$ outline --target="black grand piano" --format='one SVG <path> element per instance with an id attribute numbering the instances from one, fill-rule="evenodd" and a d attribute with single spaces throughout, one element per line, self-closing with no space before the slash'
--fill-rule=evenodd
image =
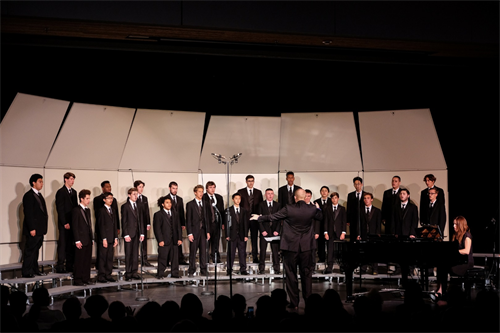
<path id="1" fill-rule="evenodd" d="M 384 237 L 376 235 L 371 235 L 367 241 L 357 241 L 353 242 L 341 241 L 335 241 L 336 250 L 335 257 L 340 267 L 345 272 L 347 300 L 352 299 L 353 275 L 354 269 L 362 264 L 368 264 L 374 262 L 378 262 L 382 263 L 386 262 L 397 263 L 401 266 L 403 272 L 408 272 L 403 268 L 413 265 L 420 268 L 421 275 L 422 290 L 428 290 L 428 283 L 427 268 L 443 266 L 451 266 L 462 263 L 466 263 L 467 257 L 459 254 L 457 242 L 448 242 L 442 241 L 442 237 L 438 238 L 434 237 L 421 237 L 413 239 L 408 238 Z M 403 285 L 408 278 L 408 274 L 402 274 Z"/>

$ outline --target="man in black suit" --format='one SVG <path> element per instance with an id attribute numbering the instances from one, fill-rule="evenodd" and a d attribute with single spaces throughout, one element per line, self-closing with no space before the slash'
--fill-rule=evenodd
<path id="1" fill-rule="evenodd" d="M 346 232 L 347 217 L 345 208 L 339 204 L 339 195 L 337 192 L 333 192 L 330 196 L 330 200 L 329 204 L 326 204 L 322 210 L 323 214 L 323 220 L 324 238 L 328 241 L 327 249 L 328 253 L 327 260 L 327 267 L 324 272 L 324 274 L 329 274 L 333 273 L 334 257 L 334 240 L 345 240 Z"/>
<path id="2" fill-rule="evenodd" d="M 281 227 L 282 221 L 276 221 L 272 222 L 265 222 L 259 223 L 260 237 L 259 274 L 264 274 L 267 244 L 270 243 L 274 274 L 280 274 L 279 248 L 280 240 L 276 240 L 271 242 L 266 241 L 265 237 L 270 237 L 281 236 Z M 260 215 L 272 215 L 280 210 L 280 205 L 274 200 L 274 193 L 273 189 L 269 188 L 265 192 L 265 201 L 260 202 L 257 213 Z M 256 222 L 253 219 L 252 222 Z"/>
<path id="3" fill-rule="evenodd" d="M 91 215 L 89 207 L 91 191 L 84 189 L 79 192 L 78 197 L 80 201 L 80 204 L 72 210 L 72 227 L 73 235 L 76 247 L 75 253 L 74 274 L 74 285 L 79 286 L 83 286 L 94 283 L 90 280 L 90 276 L 93 239 L 91 223 Z"/>
<path id="4" fill-rule="evenodd" d="M 288 171 L 286 174 L 287 185 L 285 185 L 279 188 L 278 193 L 278 201 L 282 209 L 284 207 L 288 204 L 293 204 L 295 203 L 294 198 L 294 192 L 297 190 L 302 188 L 299 186 L 294 184 L 294 174 L 292 171 Z"/>
<path id="5" fill-rule="evenodd" d="M 306 192 L 302 189 L 296 189 L 294 197 L 297 203 L 293 204 L 289 204 L 275 214 L 259 216 L 254 214 L 251 219 L 257 219 L 259 222 L 284 220 L 281 243 L 280 247 L 283 252 L 284 266 L 286 277 L 286 288 L 289 295 L 290 301 L 289 307 L 297 309 L 299 301 L 299 295 L 297 273 L 297 264 L 299 267 L 302 287 L 301 290 L 305 301 L 312 294 L 312 276 L 314 264 L 312 258 L 312 252 L 315 248 L 314 231 L 314 219 L 318 220 L 322 219 L 322 215 L 321 210 L 318 205 L 307 205 L 304 200 Z"/>
<path id="6" fill-rule="evenodd" d="M 435 187 L 428 190 L 428 195 L 429 199 L 429 203 L 426 220 L 428 225 L 434 225 L 439 226 L 441 232 L 444 236 L 444 232 L 446 224 L 446 212 L 445 207 L 443 202 L 437 199 L 440 195 L 440 189 Z M 421 213 L 421 222 L 423 217 Z"/>
<path id="7" fill-rule="evenodd" d="M 98 226 L 99 217 L 99 213 L 101 209 L 104 205 L 104 193 L 111 193 L 112 188 L 110 182 L 106 180 L 101 183 L 101 187 L 102 193 L 98 196 L 93 199 L 93 203 L 95 218 L 95 226 L 94 230 L 95 234 L 95 238 L 97 238 L 99 233 Z M 118 199 L 114 198 L 111 206 L 112 210 L 115 215 L 117 219 L 117 234 L 120 235 L 120 226 L 118 218 L 119 214 L 117 200 Z M 100 247 L 98 245 L 96 248 L 96 267 L 100 266 L 99 265 L 99 256 L 100 258 L 99 251 Z"/>
<path id="8" fill-rule="evenodd" d="M 72 210 L 78 205 L 77 192 L 72 188 L 76 177 L 74 173 L 66 172 L 63 177 L 64 179 L 64 185 L 56 192 L 55 201 L 58 218 L 58 225 L 59 237 L 57 250 L 58 256 L 56 267 L 56 272 L 61 273 L 72 272 L 75 253 L 75 249 L 73 237 L 73 233 L 71 229 L 71 224 Z"/>
<path id="9" fill-rule="evenodd" d="M 387 190 L 383 192 L 383 198 L 381 210 L 382 216 L 382 223 L 385 227 L 385 234 L 395 234 L 395 224 L 394 226 L 395 214 L 399 213 L 400 201 L 400 188 L 401 178 L 397 175 L 392 178 L 392 188 Z"/>
<path id="10" fill-rule="evenodd" d="M 198 185 L 193 188 L 195 198 L 186 204 L 186 228 L 190 244 L 189 263 L 188 276 L 192 278 L 196 270 L 196 253 L 199 248 L 199 255 L 200 275 L 207 275 L 207 242 L 210 238 L 210 234 L 208 221 L 211 219 L 211 213 L 209 207 L 203 203 L 203 185 Z"/>
<path id="11" fill-rule="evenodd" d="M 425 225 L 434 224 L 429 221 L 430 213 L 429 214 L 431 200 L 430 202 L 429 190 L 433 188 L 437 189 L 437 197 L 435 198 L 439 204 L 445 207 L 445 195 L 444 190 L 434 185 L 437 179 L 433 174 L 426 174 L 423 179 L 426 184 L 426 188 L 420 192 L 420 206 L 419 210 L 420 214 L 420 224 Z M 445 232 L 442 229 L 441 232 Z"/>
<path id="12" fill-rule="evenodd" d="M 357 237 L 357 240 L 367 240 L 371 237 L 380 236 L 381 232 L 381 211 L 376 207 L 372 206 L 373 200 L 373 196 L 370 192 L 365 192 L 363 196 L 364 204 L 365 206 L 361 216 L 360 230 Z M 378 263 L 372 263 L 372 274 L 374 275 L 378 274 Z M 365 270 L 364 266 L 360 269 Z"/>
<path id="13" fill-rule="evenodd" d="M 325 241 L 324 232 L 325 234 L 324 225 L 324 221 L 320 221 L 316 220 L 316 226 L 318 238 L 316 239 L 317 244 L 318 262 L 322 263 L 325 262 Z M 314 201 L 314 203 L 319 205 L 321 210 L 324 212 L 324 207 L 330 204 L 331 200 L 328 196 L 330 191 L 328 186 L 321 186 L 320 193 L 321 197 Z"/>
<path id="14" fill-rule="evenodd" d="M 157 279 L 164 279 L 164 274 L 169 258 L 172 258 L 171 269 L 171 277 L 175 278 L 179 278 L 179 267 L 177 251 L 180 244 L 182 243 L 181 238 L 181 228 L 177 210 L 173 209 L 172 199 L 167 196 L 165 196 L 158 199 L 158 205 L 160 206 L 160 210 L 154 214 L 153 221 L 153 227 L 155 236 L 158 242 L 158 262 Z"/>
<path id="15" fill-rule="evenodd" d="M 230 247 L 228 250 L 228 258 L 231 258 L 227 264 L 227 275 L 232 274 L 232 269 L 235 259 L 236 249 L 238 249 L 240 272 L 241 275 L 247 275 L 246 256 L 246 246 L 248 238 L 248 211 L 241 206 L 241 197 L 239 193 L 235 193 L 232 197 L 234 205 L 229 208 L 229 212 L 231 219 L 231 227 L 227 226 L 228 236 L 225 240 L 230 241 Z"/>
<path id="16" fill-rule="evenodd" d="M 223 199 L 221 195 L 215 193 L 216 185 L 213 181 L 208 181 L 205 186 L 206 192 L 202 198 L 204 206 L 207 210 L 208 221 L 207 226 L 209 226 L 208 232 L 209 232 L 211 236 L 207 243 L 208 248 L 209 252 L 209 258 L 211 262 L 215 262 L 215 253 L 219 251 L 220 238 L 221 232 L 220 231 L 224 222 L 222 217 L 222 213 L 224 210 L 224 204 Z M 219 259 L 220 263 L 220 256 L 218 255 Z"/>
<path id="17" fill-rule="evenodd" d="M 143 194 L 145 183 L 139 179 L 134 182 L 134 187 L 137 188 L 138 192 L 137 205 L 139 209 L 139 216 L 140 214 L 139 220 L 143 225 L 143 229 L 145 236 L 145 241 L 142 242 L 142 248 L 143 260 L 144 266 L 152 267 L 153 265 L 148 262 L 147 237 L 147 233 L 151 228 L 150 212 L 149 207 L 148 198 Z"/>
<path id="18" fill-rule="evenodd" d="M 139 209 L 137 206 L 137 201 L 138 193 L 136 188 L 130 188 L 128 191 L 128 201 L 121 206 L 122 230 L 125 242 L 125 265 L 126 267 L 125 280 L 130 281 L 133 279 L 141 280 L 141 276 L 137 273 L 138 269 L 138 253 L 140 242 L 144 241 L 144 234 L 143 225 L 139 221 Z"/>
<path id="19" fill-rule="evenodd" d="M 23 204 L 24 219 L 23 226 L 23 233 L 26 238 L 26 243 L 23 253 L 22 276 L 25 277 L 33 277 L 36 275 L 45 275 L 45 273 L 39 271 L 38 261 L 39 251 L 43 243 L 44 236 L 47 232 L 48 224 L 48 219 L 46 203 L 40 191 L 43 187 L 43 176 L 39 174 L 34 174 L 30 177 L 29 182 L 32 187 L 29 191 L 25 193 L 22 200 Z"/>
<path id="20" fill-rule="evenodd" d="M 418 225 L 418 211 L 417 206 L 410 201 L 410 192 L 407 188 L 402 188 L 399 192 L 400 203 L 396 210 L 394 222 L 395 232 L 396 237 L 404 237 L 415 238 L 416 233 L 416 229 Z"/>
<path id="21" fill-rule="evenodd" d="M 263 200 L 262 192 L 258 189 L 254 187 L 255 179 L 253 175 L 247 175 L 245 179 L 246 181 L 247 187 L 239 189 L 237 193 L 241 195 L 241 204 L 242 208 L 248 212 L 248 218 L 253 214 L 258 213 L 258 208 L 260 204 Z M 250 232 L 251 246 L 251 250 L 253 261 L 253 263 L 259 263 L 258 252 L 258 235 L 259 225 L 257 221 L 248 220 L 248 223 Z M 265 256 L 265 250 L 264 253 Z"/>
<path id="22" fill-rule="evenodd" d="M 358 233 L 359 235 L 358 227 L 361 222 L 360 217 L 364 209 L 364 204 L 363 197 L 365 192 L 363 190 L 363 181 L 361 177 L 354 177 L 353 180 L 353 184 L 355 188 L 355 191 L 349 193 L 347 199 L 347 206 L 346 210 L 347 218 L 347 224 L 350 230 L 350 241 L 353 242 L 356 240 Z"/>
<path id="23" fill-rule="evenodd" d="M 186 229 L 185 217 L 185 213 L 183 201 L 183 198 L 177 195 L 178 191 L 178 184 L 174 181 L 169 182 L 169 189 L 170 193 L 166 196 L 172 199 L 172 209 L 177 211 L 177 215 L 179 219 L 181 227 L 181 233 L 179 237 L 182 241 L 182 231 Z M 178 247 L 178 261 L 179 265 L 187 265 L 183 253 L 182 243 Z"/>
<path id="24" fill-rule="evenodd" d="M 113 193 L 108 192 L 104 194 L 104 207 L 101 208 L 98 215 L 99 219 L 97 223 L 99 232 L 97 236 L 97 247 L 100 247 L 99 254 L 100 258 L 98 268 L 98 275 L 97 282 L 101 283 L 116 282 L 112 276 L 114 248 L 118 245 L 117 222 L 118 217 L 116 215 L 113 211 L 112 206 L 114 200 Z"/>
<path id="25" fill-rule="evenodd" d="M 417 206 L 410 201 L 410 191 L 405 188 L 401 188 L 399 192 L 400 203 L 398 208 L 396 207 L 394 219 L 394 230 L 396 238 L 415 238 L 416 234 L 416 229 L 418 225 L 418 211 Z M 405 285 L 408 276 L 411 268 L 407 265 L 403 264 L 401 266 L 402 284 Z"/>

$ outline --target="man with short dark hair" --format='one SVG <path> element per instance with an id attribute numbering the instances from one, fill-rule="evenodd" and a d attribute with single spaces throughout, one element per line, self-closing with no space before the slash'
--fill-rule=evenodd
<path id="1" fill-rule="evenodd" d="M 337 192 L 333 192 L 330 197 L 331 199 L 329 204 L 325 205 L 323 209 L 322 208 L 324 225 L 323 227 L 324 231 L 324 237 L 327 241 L 327 252 L 328 250 L 327 259 L 327 267 L 324 272 L 324 274 L 329 274 L 333 272 L 334 258 L 334 240 L 345 240 L 346 232 L 346 221 L 347 221 L 345 208 L 339 204 L 339 195 Z"/>
<path id="2" fill-rule="evenodd" d="M 98 227 L 99 225 L 99 212 L 104 205 L 104 193 L 111 193 L 112 189 L 110 182 L 107 180 L 103 180 L 100 185 L 102 192 L 99 196 L 94 197 L 93 201 L 93 205 L 95 217 L 95 226 L 94 230 L 96 240 L 99 233 Z M 118 219 L 119 213 L 117 199 L 114 197 L 111 206 L 113 213 L 117 218 L 117 235 L 121 234 L 120 233 L 120 224 Z M 99 254 L 100 248 L 98 245 L 96 248 L 96 269 L 99 265 L 99 259 L 100 255 Z"/>
<path id="3" fill-rule="evenodd" d="M 79 205 L 72 210 L 73 235 L 76 248 L 75 252 L 74 277 L 74 285 L 83 286 L 94 283 L 90 279 L 90 269 L 92 253 L 93 239 L 91 223 L 91 215 L 89 207 L 91 190 L 84 189 L 79 192 L 78 197 L 80 202 Z"/>
<path id="4" fill-rule="evenodd" d="M 361 213 L 361 217 L 360 230 L 359 229 L 357 240 L 362 240 L 366 241 L 371 237 L 380 236 L 381 232 L 381 211 L 376 207 L 372 205 L 373 201 L 373 197 L 372 193 L 364 192 L 363 199 L 365 207 Z M 378 263 L 372 263 L 372 274 L 377 276 L 378 272 Z M 364 270 L 366 266 L 365 264 L 361 269 Z"/>
<path id="5" fill-rule="evenodd" d="M 180 240 L 182 241 L 182 231 L 186 229 L 185 212 L 183 201 L 183 198 L 178 195 L 178 183 L 172 180 L 169 184 L 169 194 L 166 195 L 172 200 L 172 209 L 177 211 L 178 216 L 181 228 Z M 185 260 L 183 252 L 183 247 L 182 242 L 178 247 L 178 261 L 179 265 L 186 265 L 188 264 Z"/>
<path id="6" fill-rule="evenodd" d="M 434 224 L 429 221 L 431 207 L 431 202 L 429 194 L 429 191 L 434 188 L 436 189 L 436 197 L 434 198 L 437 202 L 439 206 L 445 207 L 445 194 L 442 188 L 437 187 L 434 183 L 438 180 L 433 174 L 426 174 L 423 179 L 426 185 L 425 189 L 421 191 L 420 196 L 420 206 L 419 210 L 420 216 L 420 224 L 423 225 Z M 442 229 L 441 232 L 445 232 Z"/>
<path id="7" fill-rule="evenodd" d="M 301 187 L 295 184 L 294 183 L 295 180 L 294 173 L 295 172 L 289 171 L 286 174 L 286 176 L 287 184 L 279 188 L 278 193 L 278 201 L 281 207 L 282 208 L 286 206 L 288 204 L 293 204 L 295 203 L 294 198 L 294 194 L 296 190 L 301 189 Z"/>
<path id="8" fill-rule="evenodd" d="M 56 192 L 55 201 L 57 214 L 59 237 L 57 249 L 58 257 L 56 268 L 56 273 L 61 273 L 72 272 L 74 263 L 75 249 L 73 238 L 73 233 L 71 229 L 71 224 L 72 210 L 78 205 L 77 192 L 72 188 L 76 177 L 74 173 L 66 172 L 63 177 L 64 181 L 64 185 Z"/>
<path id="9" fill-rule="evenodd" d="M 114 199 L 113 194 L 109 192 L 103 194 L 104 207 L 101 208 L 99 212 L 99 219 L 97 223 L 99 232 L 97 235 L 97 247 L 100 248 L 99 253 L 100 258 L 98 268 L 98 275 L 97 282 L 101 283 L 116 282 L 112 276 L 114 248 L 118 245 L 117 225 L 118 217 L 113 212 L 111 206 Z"/>
<path id="10" fill-rule="evenodd" d="M 316 239 L 317 244 L 318 262 L 321 263 L 325 262 L 325 243 L 324 231 L 325 233 L 324 226 L 324 221 L 319 221 L 315 221 L 318 238 Z M 331 201 L 329 197 L 328 197 L 330 190 L 328 186 L 325 185 L 320 188 L 320 195 L 321 197 L 315 200 L 314 203 L 317 203 L 322 211 L 323 213 L 325 208 Z M 325 218 L 323 215 L 323 219 Z"/>
<path id="11" fill-rule="evenodd" d="M 143 225 L 139 221 L 139 209 L 137 206 L 137 202 L 138 192 L 136 188 L 130 188 L 128 191 L 128 201 L 121 206 L 122 232 L 124 236 L 125 244 L 125 265 L 126 267 L 125 280 L 130 281 L 134 279 L 140 280 L 141 278 L 138 273 L 138 251 L 140 242 L 144 241 L 144 234 Z"/>
<path id="12" fill-rule="evenodd" d="M 210 233 L 208 225 L 208 222 L 211 217 L 210 210 L 203 202 L 203 195 L 204 190 L 203 185 L 196 185 L 193 190 L 195 197 L 192 201 L 188 202 L 186 206 L 186 228 L 190 244 L 189 263 L 188 276 L 192 278 L 196 270 L 196 253 L 199 249 L 199 262 L 201 275 L 207 275 L 207 255 L 206 257 L 207 242 L 210 238 Z"/>
<path id="13" fill-rule="evenodd" d="M 152 267 L 153 266 L 148 260 L 147 232 L 151 229 L 151 223 L 149 206 L 148 199 L 143 193 L 145 185 L 143 181 L 137 179 L 134 183 L 134 187 L 137 188 L 138 193 L 137 204 L 139 211 L 139 216 L 140 214 L 139 220 L 143 225 L 143 229 L 145 236 L 145 241 L 142 242 L 142 250 L 143 260 L 144 266 Z"/>
<path id="14" fill-rule="evenodd" d="M 400 191 L 401 177 L 397 176 L 393 176 L 391 184 L 393 187 L 384 191 L 383 196 L 381 211 L 382 215 L 382 223 L 385 227 L 385 234 L 395 234 L 395 226 L 394 221 L 396 217 L 395 216 L 399 210 L 400 202 Z"/>
<path id="15" fill-rule="evenodd" d="M 353 242 L 357 239 L 357 235 L 359 235 L 358 225 L 361 223 L 360 217 L 362 213 L 364 207 L 364 203 L 363 199 L 364 195 L 363 186 L 363 182 L 362 178 L 358 176 L 353 178 L 353 184 L 355 188 L 355 191 L 349 193 L 347 199 L 347 205 L 346 209 L 347 219 L 347 224 L 350 230 L 350 241 Z"/>
<path id="16" fill-rule="evenodd" d="M 23 204 L 24 219 L 23 224 L 23 233 L 26 238 L 26 242 L 23 254 L 22 277 L 33 277 L 36 275 L 46 275 L 40 271 L 37 263 L 40 249 L 43 243 L 44 236 L 47 232 L 48 224 L 48 217 L 46 204 L 41 192 L 43 185 L 43 176 L 39 174 L 33 174 L 29 180 L 31 189 L 25 193 L 22 200 Z"/>
<path id="17" fill-rule="evenodd" d="M 279 250 L 280 240 L 275 240 L 270 242 L 266 241 L 265 237 L 272 237 L 281 236 L 281 227 L 282 221 L 266 222 L 259 223 L 260 235 L 259 274 L 264 274 L 265 266 L 265 261 L 267 245 L 269 243 L 271 247 L 271 252 L 274 274 L 280 274 L 280 269 Z M 260 203 L 258 207 L 258 214 L 263 215 L 271 215 L 279 211 L 280 209 L 278 202 L 274 201 L 274 192 L 272 188 L 268 188 L 265 192 L 265 200 Z"/>
<path id="18" fill-rule="evenodd" d="M 253 175 L 247 175 L 245 179 L 247 185 L 245 188 L 239 189 L 237 193 L 241 195 L 241 205 L 248 213 L 248 219 L 253 213 L 257 213 L 259 205 L 263 200 L 262 192 L 258 189 L 254 187 L 255 179 Z M 248 220 L 248 224 L 250 233 L 251 245 L 251 250 L 253 261 L 253 263 L 259 263 L 258 252 L 258 237 L 259 224 L 255 221 Z"/>
<path id="19" fill-rule="evenodd" d="M 248 212 L 240 205 L 241 201 L 241 195 L 238 193 L 234 193 L 232 198 L 234 205 L 229 208 L 229 213 L 231 217 L 231 227 L 227 226 L 226 230 L 228 232 L 226 240 L 231 241 L 231 247 L 227 249 L 231 260 L 227 262 L 227 275 L 232 274 L 232 269 L 235 259 L 236 249 L 238 249 L 240 272 L 241 275 L 247 275 L 246 254 L 246 246 L 248 238 Z"/>
<path id="20" fill-rule="evenodd" d="M 207 243 L 208 248 L 209 252 L 209 259 L 215 263 L 215 252 L 218 252 L 220 241 L 220 232 L 221 228 L 224 223 L 224 218 L 226 214 L 222 215 L 224 210 L 224 203 L 223 198 L 220 194 L 215 193 L 216 185 L 213 181 L 208 181 L 205 186 L 206 192 L 202 197 L 204 206 L 205 206 L 208 214 L 207 227 L 208 227 L 207 231 L 211 236 Z M 217 216 L 220 214 L 221 215 L 218 219 Z M 219 257 L 219 263 L 220 261 L 220 255 Z"/>
<path id="21" fill-rule="evenodd" d="M 164 279 L 164 274 L 168 261 L 169 257 L 172 258 L 171 271 L 171 277 L 175 278 L 179 278 L 179 268 L 177 251 L 179 243 L 181 245 L 181 229 L 178 216 L 178 212 L 172 208 L 173 206 L 172 199 L 166 196 L 157 199 L 160 210 L 154 214 L 153 221 L 154 233 L 158 243 L 158 260 L 157 279 Z"/>

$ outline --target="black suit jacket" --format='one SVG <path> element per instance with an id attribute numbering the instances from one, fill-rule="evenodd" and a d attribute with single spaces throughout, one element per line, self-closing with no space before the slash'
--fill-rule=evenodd
<path id="1" fill-rule="evenodd" d="M 330 200 L 330 204 L 326 204 L 323 209 L 324 231 L 328 233 L 329 237 L 333 237 L 333 239 L 340 239 L 342 232 L 346 232 L 346 226 L 347 220 L 346 209 L 338 203 L 337 208 L 335 215 L 333 211 L 333 206 Z"/>
<path id="2" fill-rule="evenodd" d="M 103 239 L 107 239 L 108 243 L 112 244 L 114 241 L 114 239 L 118 237 L 117 230 L 117 222 L 118 216 L 113 212 L 111 216 L 105 206 L 99 210 L 98 214 L 99 218 L 96 223 L 98 226 L 98 231 L 96 231 L 97 236 L 100 243 Z"/>
<path id="3" fill-rule="evenodd" d="M 209 221 L 209 216 L 211 219 L 211 213 L 207 205 L 203 201 L 202 197 L 202 211 L 200 216 L 198 212 L 198 205 L 196 199 L 189 201 L 186 205 L 186 227 L 187 235 L 192 234 L 196 240 L 200 235 L 200 219 L 203 219 L 202 226 L 203 224 L 202 230 L 205 234 L 210 232 L 207 221 Z M 202 236 L 206 238 L 206 235 Z"/>
<path id="4" fill-rule="evenodd" d="M 386 232 L 394 233 L 394 221 L 396 217 L 395 215 L 399 210 L 401 202 L 399 195 L 401 189 L 400 187 L 396 195 L 392 195 L 393 187 L 383 192 L 383 198 L 381 210 L 382 218 L 386 223 Z"/>
<path id="5" fill-rule="evenodd" d="M 102 207 L 104 207 L 104 200 L 103 202 L 104 197 L 104 193 L 101 193 L 101 194 L 93 199 L 94 212 L 95 216 L 96 224 L 96 228 L 95 232 L 97 233 L 98 232 L 98 228 L 99 212 Z M 120 225 L 118 222 L 119 214 L 118 216 L 119 211 L 118 208 L 117 199 L 113 197 L 113 201 L 111 207 L 117 219 L 117 223 L 116 225 L 118 230 L 120 230 Z"/>
<path id="6" fill-rule="evenodd" d="M 56 193 L 55 200 L 56 208 L 58 216 L 58 228 L 63 229 L 65 224 L 69 224 L 71 228 L 72 209 L 78 206 L 77 191 L 71 188 L 71 194 L 69 194 L 67 187 L 63 185 Z"/>
<path id="7" fill-rule="evenodd" d="M 276 221 L 272 222 L 268 221 L 259 223 L 259 229 L 261 233 L 265 231 L 268 235 L 266 236 L 269 237 L 274 236 L 274 231 L 281 235 L 282 221 Z M 264 215 L 271 215 L 278 212 L 281 208 L 278 202 L 274 201 L 271 209 L 269 209 L 267 200 L 260 202 L 258 207 L 257 214 Z"/>
<path id="8" fill-rule="evenodd" d="M 202 198 L 203 204 L 207 211 L 207 216 L 209 217 L 208 222 L 213 223 L 217 222 L 216 217 L 217 212 L 216 212 L 214 208 L 214 221 L 212 221 L 212 206 L 210 200 L 209 194 L 205 193 Z M 222 216 L 221 223 L 224 223 L 224 215 L 225 217 L 224 210 L 224 202 L 222 196 L 216 193 L 214 193 L 216 200 L 217 201 L 216 206 Z"/>
<path id="9" fill-rule="evenodd" d="M 408 201 L 408 202 L 404 210 L 401 209 L 401 203 L 395 210 L 394 220 L 395 228 L 395 234 L 399 236 L 405 236 L 416 235 L 416 229 L 418 225 L 418 210 L 416 205 Z"/>
<path id="10" fill-rule="evenodd" d="M 171 194 L 170 193 L 166 196 L 172 200 L 172 209 L 176 210 L 178 214 L 177 213 L 181 227 L 186 225 L 185 221 L 185 211 L 182 197 L 176 195 L 176 204 L 174 204 L 173 198 Z"/>
<path id="11" fill-rule="evenodd" d="M 362 240 L 367 240 L 367 235 L 379 235 L 381 232 L 381 210 L 376 207 L 372 205 L 370 210 L 370 214 L 367 216 L 365 212 L 366 211 L 366 207 L 363 208 L 361 215 L 361 229 L 358 233 L 361 237 Z"/>
<path id="12" fill-rule="evenodd" d="M 252 188 L 253 196 L 253 204 L 250 208 L 250 204 L 248 192 L 246 186 L 245 188 L 239 189 L 237 193 L 239 193 L 241 197 L 241 201 L 240 206 L 246 210 L 249 214 L 249 219 L 251 215 L 251 214 L 255 214 L 258 212 L 258 208 L 260 204 L 263 200 L 262 192 L 258 189 L 254 188 Z"/>
<path id="13" fill-rule="evenodd" d="M 421 191 L 420 200 L 420 219 L 421 225 L 425 225 L 432 224 L 434 224 L 429 222 L 429 207 L 430 201 L 428 195 L 428 188 L 425 188 L 425 189 Z M 438 189 L 439 193 L 436 198 L 436 201 L 445 206 L 445 195 L 443 189 L 440 188 L 436 186 L 434 186 L 434 188 Z M 441 231 L 444 232 L 444 230 Z"/>
<path id="14" fill-rule="evenodd" d="M 351 227 L 351 229 L 357 230 L 358 222 L 358 212 L 363 212 L 365 205 L 363 200 L 363 196 L 366 192 L 362 191 L 360 200 L 358 201 L 356 197 L 356 191 L 355 191 L 348 193 L 347 202 L 347 206 L 346 210 L 347 218 L 347 223 L 349 223 Z"/>
<path id="15" fill-rule="evenodd" d="M 283 229 L 281 237 L 281 242 L 280 249 L 295 252 L 303 252 L 316 249 L 316 242 L 314 238 L 314 219 L 318 220 L 322 218 L 321 210 L 316 208 L 314 205 L 307 205 L 302 199 L 300 201 L 294 204 L 289 204 L 276 213 L 269 215 L 264 215 L 259 217 L 259 222 L 283 220 Z"/>
<path id="16" fill-rule="evenodd" d="M 243 242 L 245 237 L 248 237 L 248 230 L 249 214 L 247 210 L 240 206 L 239 218 L 237 221 L 235 209 L 234 205 L 229 208 L 229 213 L 231 217 L 232 224 L 230 228 L 226 225 L 227 230 L 229 230 L 229 236 L 231 241 L 235 241 L 238 236 Z"/>
<path id="17" fill-rule="evenodd" d="M 169 246 L 173 245 L 177 246 L 177 242 L 181 240 L 181 227 L 178 212 L 172 209 L 171 212 L 171 216 L 169 219 L 167 212 L 162 208 L 154 214 L 153 221 L 153 228 L 155 236 L 158 242 L 159 243 L 163 241 L 165 246 Z"/>
<path id="18" fill-rule="evenodd" d="M 147 231 L 146 227 L 151 224 L 150 213 L 148 199 L 145 195 L 142 195 L 142 202 L 138 195 L 137 201 L 136 201 L 139 208 L 140 216 L 140 220 L 143 224 L 143 230 Z"/>
<path id="19" fill-rule="evenodd" d="M 436 201 L 432 209 L 427 209 L 428 218 L 427 220 L 429 225 L 435 225 L 439 226 L 442 233 L 444 236 L 446 221 L 446 212 L 445 207 L 443 203 L 438 202 L 437 198 Z M 422 215 L 421 218 L 422 220 Z"/>
<path id="20" fill-rule="evenodd" d="M 144 234 L 143 224 L 139 223 L 139 209 L 138 207 L 134 213 L 131 202 L 128 198 L 126 202 L 121 207 L 122 234 L 123 238 L 128 235 L 132 238 L 136 236 L 136 235 L 140 236 L 140 235 Z"/>
<path id="21" fill-rule="evenodd" d="M 278 191 L 278 201 L 281 207 L 282 208 L 283 208 L 288 204 L 293 204 L 296 202 L 288 202 L 288 192 L 287 185 L 283 185 L 285 186 L 280 187 Z M 295 184 L 294 185 L 294 190 L 293 188 L 294 194 L 297 189 L 301 189 L 301 187 Z"/>
<path id="22" fill-rule="evenodd" d="M 93 238 L 92 231 L 90 213 L 90 208 L 87 216 L 86 211 L 79 205 L 72 210 L 72 227 L 74 239 L 75 243 L 76 242 L 80 241 L 83 246 L 87 246 L 92 245 Z"/>
<path id="23" fill-rule="evenodd" d="M 45 201 L 43 197 L 40 197 L 31 189 L 25 193 L 22 200 L 23 204 L 24 219 L 23 226 L 23 231 L 25 235 L 29 235 L 31 230 L 35 230 L 37 236 L 45 235 L 47 232 L 48 224 L 48 220 L 47 209 Z"/>

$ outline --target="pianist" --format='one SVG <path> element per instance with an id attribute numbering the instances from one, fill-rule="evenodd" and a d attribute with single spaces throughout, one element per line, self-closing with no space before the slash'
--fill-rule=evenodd
<path id="1" fill-rule="evenodd" d="M 468 270 L 474 267 L 472 240 L 472 236 L 469 229 L 466 219 L 461 216 L 457 216 L 454 220 L 453 224 L 454 228 L 454 234 L 452 240 L 458 242 L 459 253 L 463 256 L 467 256 L 467 264 L 460 264 L 450 267 L 442 266 L 438 267 L 437 276 L 438 288 L 434 295 L 433 299 L 435 299 L 445 295 L 446 291 L 448 274 L 458 276 L 464 276 Z"/>

